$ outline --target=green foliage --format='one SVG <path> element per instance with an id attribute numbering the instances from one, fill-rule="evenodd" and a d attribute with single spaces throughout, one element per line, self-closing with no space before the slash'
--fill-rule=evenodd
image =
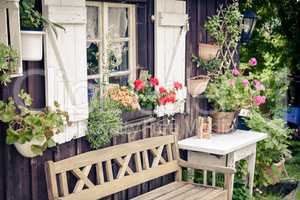
<path id="1" fill-rule="evenodd" d="M 289 142 L 288 141 L 291 131 L 286 127 L 286 123 L 284 120 L 275 118 L 271 120 L 267 119 L 258 112 L 253 112 L 248 120 L 246 120 L 247 126 L 254 131 L 263 132 L 268 134 L 268 138 L 258 143 L 257 150 L 257 156 L 255 176 L 255 186 L 265 186 L 271 183 L 270 177 L 268 175 L 265 170 L 268 167 L 284 158 L 289 157 L 290 153 L 288 149 Z"/>
<path id="2" fill-rule="evenodd" d="M 300 70 L 300 62 L 299 58 L 300 50 L 300 28 L 299 24 L 300 20 L 300 2 L 293 0 L 287 0 L 283 1 L 279 0 L 267 0 L 263 1 L 243 0 L 240 3 L 241 11 L 252 10 L 256 12 L 259 17 L 258 18 L 252 37 L 251 42 L 248 44 L 241 47 L 241 59 L 247 60 L 250 56 L 254 56 L 260 60 L 260 64 L 255 70 L 259 71 L 266 68 L 270 68 L 277 69 L 286 67 L 294 73 Z"/>
<path id="3" fill-rule="evenodd" d="M 192 62 L 195 63 L 197 68 L 198 68 L 202 67 L 200 68 L 206 70 L 209 72 L 213 72 L 217 70 L 220 65 L 221 61 L 217 58 L 213 58 L 207 61 L 201 58 L 194 55 L 192 55 Z"/>
<path id="4" fill-rule="evenodd" d="M 65 30 L 64 27 L 56 23 L 49 21 L 47 18 L 43 17 L 41 13 L 35 9 L 36 1 L 34 0 L 21 0 L 20 3 L 20 15 L 21 25 L 21 29 L 26 30 L 38 30 L 47 27 L 51 28 L 57 36 L 57 33 L 56 28 L 59 28 Z"/>
<path id="5" fill-rule="evenodd" d="M 34 140 L 39 141 L 43 144 L 39 145 L 32 145 L 32 150 L 36 155 L 40 155 L 49 147 L 55 146 L 55 143 L 52 139 L 53 136 L 63 131 L 65 123 L 68 119 L 68 114 L 64 112 L 59 109 L 59 106 L 56 102 L 53 110 L 47 108 L 42 111 L 33 111 L 28 108 L 31 104 L 31 97 L 22 90 L 19 96 L 22 99 L 25 106 L 17 106 L 11 98 L 7 103 L 0 101 L 0 120 L 3 122 L 8 124 L 8 127 L 6 131 L 7 136 L 6 141 L 7 144 L 12 144 L 17 143 L 24 144 Z"/>
<path id="6" fill-rule="evenodd" d="M 17 52 L 10 47 L 4 44 L 0 43 L 0 84 L 6 85 L 11 81 L 10 76 L 12 74 L 16 72 L 18 61 L 19 58 L 18 57 Z"/>
<path id="7" fill-rule="evenodd" d="M 109 98 L 105 98 L 100 101 L 99 98 L 94 98 L 92 102 L 92 110 L 89 114 L 88 124 L 87 139 L 89 142 L 92 149 L 98 149 L 106 145 L 110 142 L 112 137 L 120 132 L 122 125 L 121 115 L 122 111 L 119 107 L 119 104 L 115 102 L 110 100 Z"/>
<path id="8" fill-rule="evenodd" d="M 236 111 L 242 108 L 249 108 L 256 107 L 253 101 L 254 97 L 263 94 L 264 91 L 257 90 L 254 88 L 254 84 L 249 77 L 239 76 L 233 76 L 231 73 L 227 73 L 216 78 L 213 82 L 209 84 L 205 92 L 205 95 L 208 99 L 210 103 L 213 103 L 214 107 L 217 111 L 222 111 L 227 112 Z M 248 81 L 248 85 L 246 87 L 242 81 Z"/>
<path id="9" fill-rule="evenodd" d="M 215 15 L 211 17 L 209 17 L 207 22 L 205 24 L 205 28 L 208 32 L 209 35 L 213 37 L 218 45 L 218 46 L 222 46 L 228 35 L 230 35 L 231 47 L 236 47 L 238 42 L 239 42 L 241 32 L 240 23 L 242 19 L 242 15 L 239 11 L 239 6 L 237 1 L 235 1 L 226 8 L 224 10 L 224 16 L 220 15 Z"/>
<path id="10" fill-rule="evenodd" d="M 140 103 L 141 108 L 146 109 L 153 110 L 158 103 L 157 100 L 159 95 L 157 91 L 155 90 L 154 86 L 150 84 L 151 75 L 148 72 L 144 73 L 142 77 L 139 78 L 144 82 L 145 86 L 144 89 L 139 91 L 135 90 L 133 84 L 130 84 L 131 91 L 132 89 L 138 97 L 139 105 Z"/>
<path id="11" fill-rule="evenodd" d="M 286 68 L 279 69 L 275 71 L 269 68 L 265 68 L 261 73 L 254 74 L 254 77 L 262 81 L 266 88 L 264 92 L 266 97 L 267 97 L 267 102 L 261 107 L 261 111 L 270 118 L 275 117 L 280 117 L 282 118 L 284 113 L 282 112 L 284 111 L 286 107 L 287 97 L 287 92 L 289 84 L 288 76 L 287 78 L 288 73 Z"/>
<path id="12" fill-rule="evenodd" d="M 251 200 L 251 196 L 249 192 L 249 189 L 247 188 L 245 183 L 244 182 L 239 180 L 235 180 L 234 185 L 233 194 L 232 199 L 235 200 Z"/>

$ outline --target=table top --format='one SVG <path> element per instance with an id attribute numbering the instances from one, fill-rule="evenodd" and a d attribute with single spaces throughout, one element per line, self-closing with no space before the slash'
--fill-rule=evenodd
<path id="1" fill-rule="evenodd" d="M 208 153 L 219 155 L 225 155 L 233 152 L 248 146 L 256 143 L 267 138 L 267 134 L 251 131 L 239 130 L 239 129 L 229 134 L 213 134 L 211 138 L 209 139 L 200 139 L 196 137 L 192 137 L 182 140 L 178 142 L 180 150 L 181 149 L 183 149 L 193 151 Z"/>

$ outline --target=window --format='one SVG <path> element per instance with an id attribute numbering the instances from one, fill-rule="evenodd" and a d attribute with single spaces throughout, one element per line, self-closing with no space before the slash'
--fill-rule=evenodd
<path id="1" fill-rule="evenodd" d="M 89 100 L 93 97 L 93 95 L 100 91 L 100 82 L 104 81 L 115 84 L 127 85 L 129 80 L 134 80 L 136 77 L 136 27 L 135 23 L 136 19 L 135 10 L 135 5 L 127 4 L 109 3 L 87 2 L 87 47 L 88 77 Z M 108 70 L 104 68 L 109 68 L 110 70 L 107 80 L 100 80 L 103 78 L 103 74 Z"/>

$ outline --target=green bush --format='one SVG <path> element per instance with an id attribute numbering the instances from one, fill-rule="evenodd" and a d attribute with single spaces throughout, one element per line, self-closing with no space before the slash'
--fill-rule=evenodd
<path id="1" fill-rule="evenodd" d="M 247 126 L 254 131 L 262 132 L 268 134 L 268 138 L 258 143 L 257 148 L 256 164 L 255 175 L 255 185 L 259 187 L 262 186 L 267 186 L 272 181 L 268 175 L 265 170 L 268 167 L 272 167 L 273 164 L 280 161 L 282 159 L 290 156 L 290 152 L 288 149 L 289 141 L 288 141 L 291 132 L 289 128 L 288 129 L 284 120 L 275 118 L 271 120 L 264 117 L 259 113 L 253 112 L 250 117 L 250 118 L 246 120 Z"/>
<path id="2" fill-rule="evenodd" d="M 122 124 L 121 114 L 122 112 L 119 106 L 119 104 L 113 101 L 108 98 L 103 98 L 100 102 L 100 98 L 94 98 L 92 102 L 91 111 L 89 114 L 88 122 L 87 139 L 89 142 L 92 149 L 98 149 L 106 145 L 110 142 L 112 137 L 120 132 Z"/>

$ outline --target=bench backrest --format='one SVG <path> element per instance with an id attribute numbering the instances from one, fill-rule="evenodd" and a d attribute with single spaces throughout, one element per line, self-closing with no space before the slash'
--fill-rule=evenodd
<path id="1" fill-rule="evenodd" d="M 129 143 L 114 146 L 82 154 L 63 160 L 55 162 L 51 161 L 46 162 L 45 168 L 49 199 L 74 200 L 80 199 L 89 200 L 97 199 L 119 192 L 148 181 L 174 172 L 179 172 L 180 168 L 178 164 L 178 159 L 179 155 L 176 137 L 172 135 L 164 136 L 149 138 Z M 76 184 L 70 185 L 70 179 L 75 179 Z M 94 181 L 90 178 L 94 173 L 96 177 Z"/>

